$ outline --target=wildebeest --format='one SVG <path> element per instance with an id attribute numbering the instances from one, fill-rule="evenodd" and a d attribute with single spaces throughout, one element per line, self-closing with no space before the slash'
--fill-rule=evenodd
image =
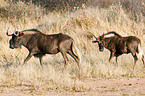
<path id="1" fill-rule="evenodd" d="M 22 45 L 28 49 L 29 50 L 29 54 L 28 55 L 24 61 L 24 65 L 32 56 L 37 57 L 38 57 L 40 61 L 40 63 L 43 67 L 43 61 L 42 57 L 46 54 L 56 54 L 60 52 L 61 52 L 62 55 L 65 61 L 65 65 L 69 64 L 68 63 L 67 53 L 74 58 L 78 65 L 79 67 L 79 57 L 73 52 L 73 48 L 75 48 L 74 42 L 72 38 L 69 36 L 62 33 L 57 34 L 47 35 L 36 29 L 27 29 L 29 30 L 17 31 L 16 31 L 12 34 L 8 34 L 8 29 L 6 35 L 8 36 L 12 36 L 12 37 L 9 42 L 10 48 L 12 49 L 20 47 Z"/>
<path id="2" fill-rule="evenodd" d="M 121 54 L 127 53 L 125 54 L 131 53 L 134 59 L 134 63 L 133 70 L 135 66 L 138 59 L 138 55 L 137 57 L 138 53 L 142 58 L 143 65 L 144 63 L 144 59 L 143 50 L 141 48 L 141 40 L 138 38 L 134 36 L 131 36 L 123 37 L 117 33 L 113 31 L 109 32 L 98 37 L 97 37 L 93 34 L 92 34 L 96 39 L 96 40 L 92 42 L 95 43 L 97 42 L 99 47 L 99 51 L 101 51 L 101 53 L 104 49 L 104 47 L 110 51 L 111 52 L 109 60 L 109 63 L 114 56 L 116 57 L 116 63 L 117 61 L 118 56 L 123 55 Z"/>

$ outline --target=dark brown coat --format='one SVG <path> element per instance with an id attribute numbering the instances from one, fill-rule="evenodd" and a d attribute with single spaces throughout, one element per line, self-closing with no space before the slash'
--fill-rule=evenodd
<path id="1" fill-rule="evenodd" d="M 110 51 L 111 52 L 109 60 L 110 62 L 111 60 L 115 55 L 116 59 L 116 63 L 117 61 L 117 57 L 121 55 L 127 53 L 125 54 L 131 53 L 134 58 L 135 61 L 133 62 L 135 62 L 134 67 L 135 67 L 136 62 L 138 59 L 137 54 L 139 54 L 139 52 L 142 57 L 143 65 L 144 63 L 144 59 L 143 50 L 141 48 L 141 43 L 140 39 L 134 36 L 131 36 L 123 37 L 115 32 L 109 32 L 107 33 L 102 35 L 97 38 L 94 34 L 94 38 L 95 36 L 96 40 L 92 42 L 95 43 L 97 42 L 99 46 L 99 50 L 102 51 L 104 50 L 104 47 Z"/>
<path id="2" fill-rule="evenodd" d="M 9 43 L 10 43 L 10 48 L 12 49 L 20 47 L 22 45 L 26 47 L 29 51 L 29 53 L 27 57 L 24 61 L 24 65 L 32 56 L 38 57 L 40 61 L 41 66 L 43 62 L 42 61 L 42 57 L 46 54 L 56 54 L 60 52 L 61 52 L 64 58 L 65 62 L 65 64 L 69 64 L 68 63 L 67 53 L 73 57 L 76 61 L 78 64 L 79 62 L 79 58 L 78 56 L 74 54 L 73 49 L 74 43 L 73 39 L 69 36 L 61 33 L 57 34 L 48 35 L 44 34 L 38 30 L 36 29 L 28 29 L 30 30 L 16 31 L 11 35 L 8 34 L 8 32 L 7 30 L 7 35 L 12 37 Z"/>

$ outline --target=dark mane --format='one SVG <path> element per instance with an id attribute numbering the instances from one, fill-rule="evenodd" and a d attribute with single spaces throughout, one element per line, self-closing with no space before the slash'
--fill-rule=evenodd
<path id="1" fill-rule="evenodd" d="M 40 33 L 42 32 L 37 29 L 28 29 L 26 30 L 21 31 L 23 32 L 27 31 L 31 31 L 40 32 Z"/>
<path id="2" fill-rule="evenodd" d="M 105 36 L 106 35 L 113 34 L 118 37 L 123 37 L 117 33 L 113 31 L 109 32 L 103 35 Z"/>

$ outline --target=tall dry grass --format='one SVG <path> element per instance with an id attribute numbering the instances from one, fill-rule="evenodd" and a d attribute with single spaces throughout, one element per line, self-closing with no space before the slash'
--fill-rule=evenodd
<path id="1" fill-rule="evenodd" d="M 27 4 L 20 1 L 15 3 L 11 3 L 4 1 L 0 1 L 0 62 L 0 84 L 7 84 L 11 86 L 24 85 L 22 84 L 32 85 L 35 90 L 44 91 L 57 91 L 61 92 L 66 91 L 83 91 L 94 90 L 92 89 L 85 89 L 83 80 L 89 78 L 94 78 L 100 80 L 100 79 L 123 78 L 145 78 L 145 70 L 140 60 L 136 66 L 135 70 L 132 69 L 133 65 L 133 58 L 131 54 L 127 55 L 123 55 L 119 57 L 119 62 L 120 63 L 116 64 L 114 59 L 110 64 L 108 60 L 110 54 L 108 50 L 101 52 L 98 51 L 98 47 L 96 44 L 92 44 L 93 37 L 87 32 L 91 32 L 98 36 L 108 31 L 115 31 L 124 36 L 129 35 L 134 35 L 144 41 L 143 36 L 143 31 L 145 27 L 144 16 L 140 11 L 138 18 L 139 21 L 137 23 L 134 19 L 130 18 L 131 15 L 123 8 L 122 4 L 118 4 L 112 5 L 106 8 L 102 8 L 90 6 L 87 6 L 83 3 L 81 7 L 74 7 L 74 9 L 70 11 L 58 10 L 49 11 L 49 10 L 41 7 L 34 4 Z M 6 36 L 6 30 L 10 27 L 10 33 L 13 33 L 14 29 L 20 30 L 32 28 L 36 28 L 47 34 L 57 33 L 61 32 L 70 35 L 74 39 L 75 43 L 78 48 L 80 52 L 81 56 L 80 70 L 77 69 L 76 62 L 69 56 L 70 61 L 65 70 L 64 68 L 64 61 L 61 54 L 51 55 L 46 55 L 44 58 L 44 68 L 41 67 L 37 58 L 31 58 L 26 65 L 22 66 L 24 60 L 28 54 L 28 50 L 24 47 L 20 49 L 15 49 L 13 50 L 9 48 L 9 41 L 10 37 Z M 145 50 L 144 45 L 142 43 L 143 50 Z"/>

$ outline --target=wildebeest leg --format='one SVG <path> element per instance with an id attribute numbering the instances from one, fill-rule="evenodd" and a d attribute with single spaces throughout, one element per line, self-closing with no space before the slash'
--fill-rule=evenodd
<path id="1" fill-rule="evenodd" d="M 134 59 L 134 63 L 133 70 L 135 67 L 136 63 L 138 59 L 136 53 L 130 53 L 133 55 Z"/>
<path id="2" fill-rule="evenodd" d="M 118 60 L 118 56 L 116 56 L 116 63 L 118 63 L 117 60 Z"/>
<path id="3" fill-rule="evenodd" d="M 110 55 L 109 61 L 110 63 L 115 54 L 115 52 L 111 52 Z"/>
<path id="4" fill-rule="evenodd" d="M 144 59 L 144 55 L 142 55 L 142 61 L 144 65 L 145 68 Z"/>
<path id="5" fill-rule="evenodd" d="M 34 55 L 32 54 L 30 52 L 24 61 L 23 65 L 27 63 L 26 62 Z"/>
<path id="6" fill-rule="evenodd" d="M 43 58 L 41 57 L 39 57 L 39 60 L 42 67 L 43 67 Z"/>
<path id="7" fill-rule="evenodd" d="M 63 57 L 65 61 L 65 67 L 67 65 L 69 61 L 68 60 L 66 52 L 61 52 Z"/>
<path id="8" fill-rule="evenodd" d="M 115 55 L 116 57 L 116 61 L 117 65 L 118 63 L 117 60 L 118 62 L 118 57 L 121 55 L 117 54 Z"/>
<path id="9" fill-rule="evenodd" d="M 71 49 L 70 51 L 69 49 L 68 54 L 74 58 L 77 63 L 77 64 L 79 68 L 79 60 L 78 55 L 77 57 Z"/>

